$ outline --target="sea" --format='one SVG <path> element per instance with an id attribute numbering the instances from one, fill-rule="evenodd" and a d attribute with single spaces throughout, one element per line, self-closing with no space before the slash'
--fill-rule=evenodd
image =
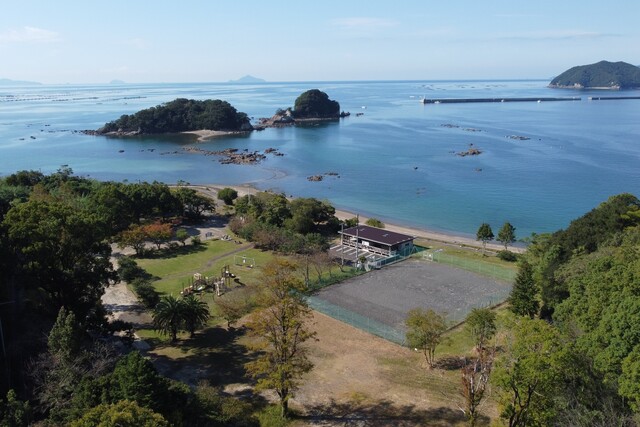
<path id="1" fill-rule="evenodd" d="M 640 96 L 640 91 L 613 92 L 547 89 L 548 80 L 521 80 L 513 81 L 371 81 L 266 83 L 252 84 L 202 83 L 0 86 L 0 177 L 21 170 L 37 170 L 50 174 L 66 164 L 75 174 L 102 180 L 235 185 L 245 184 L 290 195 L 326 199 L 339 208 L 386 222 L 467 237 L 473 236 L 481 223 L 488 222 L 496 232 L 507 221 L 514 225 L 519 238 L 560 229 L 613 195 L 628 192 L 640 197 L 640 100 L 589 100 L 598 96 Z M 225 100 L 257 122 L 259 118 L 272 116 L 277 109 L 293 106 L 298 95 L 314 87 L 325 92 L 351 115 L 336 121 L 258 131 L 246 135 L 217 137 L 201 143 L 187 134 L 117 138 L 82 134 L 81 130 L 96 129 L 116 118 L 179 98 Z M 219 157 L 188 151 L 189 146 L 215 151 L 231 148 L 253 152 L 273 148 L 283 155 L 268 154 L 261 163 L 250 165 L 220 164 Z M 509 97 L 581 97 L 579 101 L 422 104 L 421 98 L 505 98 Z M 459 156 L 472 147 L 480 151 L 478 155 Z M 323 175 L 322 181 L 309 181 L 312 175 Z"/>

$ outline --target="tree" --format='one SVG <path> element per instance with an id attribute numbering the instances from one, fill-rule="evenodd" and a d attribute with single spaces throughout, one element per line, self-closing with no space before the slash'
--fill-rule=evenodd
<path id="1" fill-rule="evenodd" d="M 304 297 L 301 293 L 304 289 L 303 283 L 295 276 L 296 266 L 287 260 L 277 259 L 264 266 L 262 281 L 264 289 L 261 304 L 264 308 L 253 314 L 247 325 L 252 336 L 262 339 L 254 348 L 262 352 L 255 361 L 249 362 L 246 366 L 250 375 L 257 379 L 256 390 L 274 389 L 278 395 L 281 407 L 281 416 L 286 417 L 288 413 L 288 402 L 297 388 L 301 376 L 312 369 L 313 365 L 308 359 L 303 344 L 316 335 L 308 329 L 305 323 L 312 315 Z"/>
<path id="2" fill-rule="evenodd" d="M 160 414 L 156 413 L 149 409 L 139 406 L 135 401 L 123 400 L 113 404 L 101 404 L 91 409 L 79 419 L 71 423 L 71 427 L 93 427 L 97 426 L 104 427 L 168 427 L 169 423 Z"/>
<path id="3" fill-rule="evenodd" d="M 478 230 L 476 235 L 478 240 L 482 241 L 483 249 L 483 255 L 485 254 L 486 246 L 487 242 L 493 240 L 494 236 L 492 229 L 488 223 L 482 223 Z"/>
<path id="4" fill-rule="evenodd" d="M 107 392 L 109 401 L 114 402 L 121 400 L 128 400 L 135 401 L 140 405 L 157 411 L 161 411 L 167 403 L 167 387 L 166 379 L 159 375 L 152 363 L 137 351 L 133 351 L 120 359 L 117 363 L 109 380 L 110 389 Z"/>
<path id="5" fill-rule="evenodd" d="M 62 202 L 47 202 L 31 200 L 13 207 L 4 218 L 3 224 L 6 230 L 9 246 L 17 256 L 16 270 L 22 285 L 38 296 L 32 300 L 42 299 L 42 310 L 55 316 L 62 305 L 74 312 L 80 324 L 99 323 L 104 320 L 102 307 L 100 299 L 106 286 L 116 277 L 110 261 L 111 249 L 106 240 L 107 238 L 97 216 L 81 209 L 77 209 Z"/>
<path id="6" fill-rule="evenodd" d="M 478 357 L 469 361 L 465 360 L 465 363 L 461 370 L 461 381 L 462 387 L 461 391 L 464 401 L 464 407 L 461 408 L 467 417 L 470 427 L 475 427 L 479 415 L 478 410 L 484 398 L 485 393 L 488 387 L 494 356 L 493 351 L 487 352 L 482 351 Z"/>
<path id="7" fill-rule="evenodd" d="M 197 219 L 202 218 L 204 212 L 215 210 L 215 204 L 213 200 L 199 193 L 195 189 L 181 187 L 176 190 L 175 194 L 182 207 L 182 212 L 184 216 Z"/>
<path id="8" fill-rule="evenodd" d="M 0 400 L 0 426 L 5 427 L 26 427 L 30 425 L 32 414 L 32 410 L 28 401 L 22 401 L 18 399 L 15 390 L 11 389 L 7 392 L 6 401 Z"/>
<path id="9" fill-rule="evenodd" d="M 232 328 L 235 323 L 243 316 L 248 313 L 250 309 L 250 305 L 247 299 L 247 295 L 239 294 L 239 290 L 226 294 L 216 300 L 216 304 L 222 318 L 226 320 L 228 328 Z"/>
<path id="10" fill-rule="evenodd" d="M 218 192 L 217 197 L 218 199 L 223 201 L 226 205 L 232 205 L 234 200 L 238 198 L 238 194 L 236 190 L 228 187 L 225 187 Z"/>
<path id="11" fill-rule="evenodd" d="M 375 218 L 370 218 L 364 223 L 367 225 L 374 227 L 381 228 L 385 228 L 385 224 L 381 221 Z"/>
<path id="12" fill-rule="evenodd" d="M 192 294 L 186 296 L 180 301 L 182 305 L 182 313 L 185 329 L 189 332 L 191 337 L 195 337 L 195 330 L 206 325 L 210 317 L 211 317 L 208 304 L 204 301 L 202 301 Z"/>
<path id="13" fill-rule="evenodd" d="M 447 324 L 444 315 L 437 313 L 431 309 L 425 310 L 420 308 L 416 308 L 409 311 L 405 323 L 407 327 L 407 331 L 406 335 L 408 346 L 422 351 L 428 364 L 429 368 L 433 368 L 435 364 L 435 351 L 437 346 L 442 342 L 444 333 L 447 329 Z"/>
<path id="14" fill-rule="evenodd" d="M 488 308 L 473 308 L 465 320 L 465 328 L 473 340 L 477 351 L 480 355 L 483 351 L 487 342 L 496 334 L 496 313 Z"/>
<path id="15" fill-rule="evenodd" d="M 508 423 L 509 427 L 540 426 L 552 425 L 557 412 L 556 399 L 559 394 L 559 387 L 562 383 L 564 370 L 561 363 L 562 345 L 559 332 L 551 325 L 541 319 L 520 318 L 511 330 L 512 334 L 506 341 L 505 353 L 496 362 L 493 378 L 499 392 L 498 398 L 502 408 L 501 415 Z"/>
<path id="16" fill-rule="evenodd" d="M 189 233 L 183 228 L 179 228 L 175 233 L 175 238 L 182 243 L 183 247 L 184 246 L 186 245 L 186 241 L 189 237 Z"/>
<path id="17" fill-rule="evenodd" d="M 509 222 L 505 222 L 499 231 L 496 240 L 502 243 L 505 247 L 505 251 L 508 250 L 508 245 L 512 244 L 516 239 L 515 232 L 515 228 Z"/>
<path id="18" fill-rule="evenodd" d="M 163 296 L 155 308 L 153 315 L 154 328 L 158 331 L 164 334 L 170 335 L 172 343 L 177 340 L 177 334 L 184 324 L 183 309 L 183 305 L 180 300 L 171 295 Z"/>
<path id="19" fill-rule="evenodd" d="M 156 245 L 158 250 L 160 249 L 162 245 L 168 242 L 172 237 L 173 232 L 171 224 L 167 223 L 156 223 L 143 226 L 143 229 L 148 238 Z"/>
<path id="20" fill-rule="evenodd" d="M 533 268 L 526 260 L 521 263 L 508 300 L 510 310 L 515 314 L 519 316 L 526 316 L 532 318 L 539 313 L 539 302 L 537 296 L 537 288 L 533 276 Z"/>
<path id="21" fill-rule="evenodd" d="M 144 226 L 135 225 L 126 230 L 121 232 L 118 236 L 117 240 L 119 248 L 123 249 L 128 246 L 133 248 L 137 255 L 141 255 L 144 251 L 147 238 L 148 237 L 146 232 Z"/>

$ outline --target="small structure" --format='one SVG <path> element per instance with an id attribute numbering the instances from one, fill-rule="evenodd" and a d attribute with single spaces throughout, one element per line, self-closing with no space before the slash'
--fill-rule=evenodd
<path id="1" fill-rule="evenodd" d="M 386 257 L 408 254 L 413 250 L 413 245 L 414 237 L 407 235 L 365 225 L 359 225 L 341 231 L 341 244 L 344 246 L 349 246 Z"/>

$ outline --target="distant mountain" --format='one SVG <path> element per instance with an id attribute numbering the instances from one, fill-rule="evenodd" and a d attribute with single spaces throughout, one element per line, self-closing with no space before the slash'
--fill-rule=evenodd
<path id="1" fill-rule="evenodd" d="M 0 86 L 15 86 L 36 85 L 42 85 L 39 82 L 25 81 L 14 80 L 3 78 L 1 79 L 0 80 Z"/>
<path id="2" fill-rule="evenodd" d="M 266 80 L 249 75 L 240 78 L 236 80 L 229 80 L 229 83 L 264 83 L 267 81 Z"/>
<path id="3" fill-rule="evenodd" d="M 550 82 L 549 87 L 555 88 L 604 89 L 629 89 L 640 88 L 640 68 L 631 64 L 623 62 L 615 62 L 601 61 L 594 64 L 573 67 L 556 77 Z"/>

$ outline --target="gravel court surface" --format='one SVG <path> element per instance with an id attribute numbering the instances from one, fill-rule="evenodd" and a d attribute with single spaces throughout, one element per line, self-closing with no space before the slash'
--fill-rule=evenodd
<path id="1" fill-rule="evenodd" d="M 453 322 L 461 322 L 472 308 L 483 307 L 501 302 L 510 291 L 511 285 L 446 265 L 427 261 L 410 259 L 348 280 L 321 290 L 316 297 L 343 308 L 395 328 L 404 330 L 404 321 L 408 311 L 414 308 L 432 309 L 438 312 L 446 313 L 448 319 Z"/>

